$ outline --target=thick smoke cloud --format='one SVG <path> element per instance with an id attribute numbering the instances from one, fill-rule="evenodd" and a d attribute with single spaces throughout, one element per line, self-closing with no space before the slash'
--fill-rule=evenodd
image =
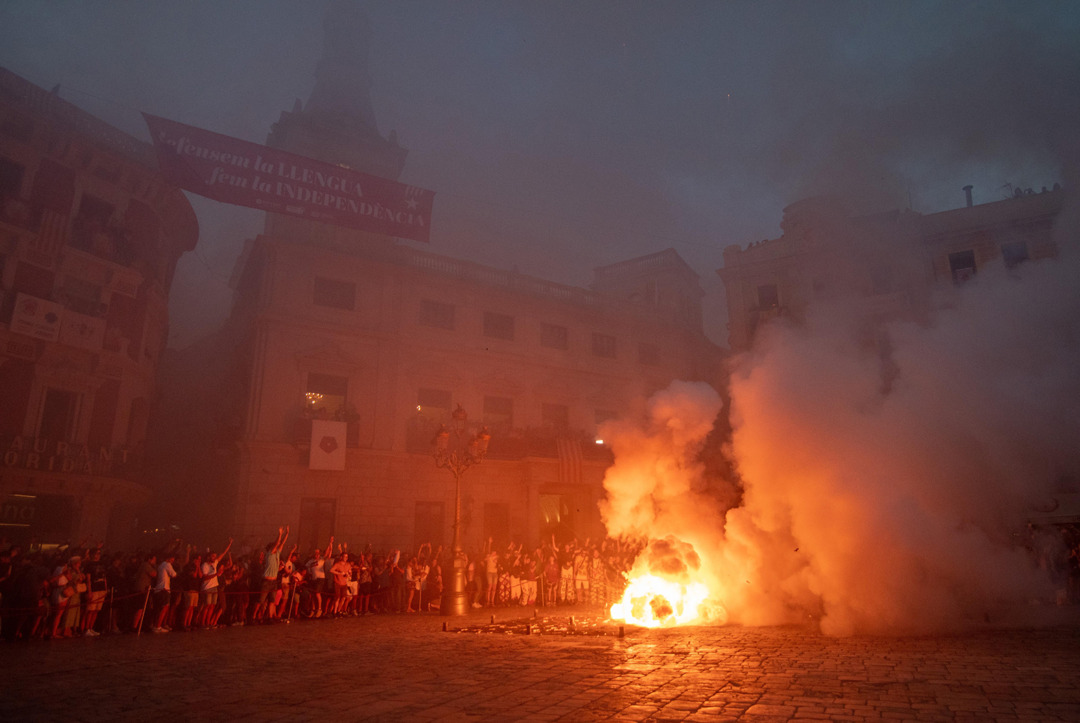
<path id="1" fill-rule="evenodd" d="M 734 361 L 731 385 L 732 456 L 744 486 L 741 506 L 723 512 L 712 505 L 695 456 L 705 438 L 705 422 L 719 405 L 712 391 L 679 383 L 652 400 L 650 425 L 615 437 L 616 463 L 605 483 L 610 498 L 604 512 L 610 532 L 661 538 L 671 535 L 694 546 L 718 599 L 734 622 L 770 624 L 817 619 L 828 634 L 918 632 L 1013 621 L 1054 597 L 1052 582 L 1023 547 L 1029 516 L 1052 498 L 1061 479 L 1080 477 L 1080 378 L 1075 369 L 1080 350 L 1080 265 L 1071 231 L 1058 235 L 1060 259 L 1027 263 L 1012 271 L 990 266 L 960 290 L 946 289 L 938 312 L 922 323 L 896 322 L 884 325 L 871 345 L 851 299 L 815 307 L 802 325 L 766 327 L 753 351 Z"/>
<path id="2" fill-rule="evenodd" d="M 974 183 L 977 203 L 999 199 L 1006 183 L 1037 188 L 1061 180 L 1058 147 L 1072 142 L 1080 120 L 1080 4 L 1063 2 L 909 0 L 901 3 L 684 0 L 678 3 L 598 0 L 512 4 L 500 0 L 416 0 L 407 3 L 359 2 L 371 17 L 371 101 L 382 133 L 394 130 L 410 153 L 402 181 L 438 192 L 431 250 L 582 286 L 596 267 L 673 246 L 700 275 L 710 295 L 705 313 L 714 341 L 725 343 L 722 288 L 713 274 L 725 245 L 775 236 L 782 207 L 809 194 L 842 193 L 857 200 L 857 212 L 906 206 L 925 213 L 962 204 L 961 186 Z M 260 143 L 281 112 L 310 97 L 322 46 L 322 15 L 328 1 L 265 0 L 78 3 L 7 0 L 0 4 L 0 64 L 48 89 L 60 83 L 60 94 L 116 126 L 146 138 L 140 110 Z M 226 281 L 244 240 L 261 230 L 259 214 L 198 202 L 201 236 L 197 252 L 182 258 L 173 292 L 171 343 L 182 347 L 222 322 L 232 297 Z"/>

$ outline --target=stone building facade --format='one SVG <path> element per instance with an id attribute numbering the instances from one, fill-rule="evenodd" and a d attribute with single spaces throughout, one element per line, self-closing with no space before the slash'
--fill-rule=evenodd
<path id="1" fill-rule="evenodd" d="M 728 341 L 732 352 L 750 348 L 757 329 L 771 318 L 800 319 L 810 304 L 843 295 L 857 295 L 868 318 L 920 317 L 947 295 L 947 291 L 993 264 L 1010 268 L 1029 259 L 1051 257 L 1057 254 L 1051 231 L 1064 203 L 1064 191 L 1057 187 L 1037 193 L 1021 192 L 1011 198 L 925 215 L 906 210 L 852 217 L 839 199 L 827 197 L 808 198 L 785 207 L 780 238 L 724 248 L 724 266 L 717 271 L 725 285 L 729 314 Z"/>
<path id="2" fill-rule="evenodd" d="M 897 319 L 927 320 L 934 310 L 953 303 L 960 287 L 975 276 L 994 268 L 1007 271 L 1029 260 L 1055 258 L 1059 252 L 1053 229 L 1066 203 L 1066 192 L 1056 185 L 1051 189 L 1017 191 L 1009 198 L 978 205 L 972 204 L 968 186 L 968 206 L 927 215 L 904 210 L 852 218 L 836 198 L 806 198 L 785 208 L 780 238 L 750 244 L 746 249 L 733 244 L 724 250 L 724 267 L 717 271 L 725 284 L 729 311 L 729 343 L 733 353 L 749 349 L 758 330 L 775 318 L 798 323 L 812 304 L 844 296 L 858 298 L 865 344 L 881 346 L 878 322 Z M 1075 478 L 1064 476 L 1058 480 L 1053 495 L 1042 508 L 1031 510 L 1028 521 L 1035 525 L 1073 526 L 1080 524 L 1080 486 Z"/>
<path id="3" fill-rule="evenodd" d="M 447 472 L 436 468 L 431 456 L 433 435 L 458 404 L 492 432 L 488 459 L 465 477 L 463 534 L 474 543 L 483 538 L 529 541 L 551 534 L 589 536 L 601 534 L 597 505 L 609 456 L 595 437 L 603 420 L 640 413 L 643 400 L 675 379 L 720 381 L 720 351 L 680 314 L 699 315 L 695 278 L 673 251 L 663 252 L 618 268 L 647 285 L 667 272 L 681 276 L 686 297 L 675 299 L 676 310 L 597 291 L 566 286 L 391 244 L 351 254 L 311 246 L 300 239 L 263 236 L 253 241 L 240 278 L 235 330 L 244 337 L 242 370 L 249 384 L 239 449 L 237 531 L 258 535 L 282 522 L 298 523 L 302 545 L 335 532 L 339 538 L 400 545 L 448 542 L 453 514 L 453 483 Z M 312 419 L 338 419 L 347 425 L 345 470 L 310 469 Z M 613 270 L 597 270 L 600 279 Z"/>
<path id="4" fill-rule="evenodd" d="M 640 412 L 645 398 L 677 379 L 719 382 L 722 372 L 720 350 L 703 335 L 698 277 L 672 249 L 596 269 L 592 289 L 579 288 L 412 248 L 385 237 L 268 214 L 264 233 L 249 242 L 234 274 L 236 304 L 227 328 L 239 349 L 230 387 L 243 390 L 234 452 L 235 530 L 241 536 L 263 537 L 288 522 L 305 552 L 329 536 L 382 548 L 451 543 L 455 487 L 449 471 L 437 468 L 431 452 L 434 433 L 459 404 L 468 412 L 470 425 L 487 425 L 492 435 L 487 459 L 463 477 L 461 533 L 467 548 L 487 540 L 531 542 L 549 535 L 595 537 L 603 533 L 597 506 L 610 453 L 595 438 L 602 421 Z M 363 18 L 329 18 L 326 46 L 310 101 L 280 115 L 267 145 L 387 178 L 398 179 L 408 152 L 378 130 L 367 92 Z M 313 423 L 344 422 L 346 440 L 343 469 L 312 469 Z"/>
<path id="5" fill-rule="evenodd" d="M 137 509 L 150 495 L 142 483 L 141 453 L 156 386 L 156 370 L 168 333 L 167 296 L 176 261 L 196 244 L 199 225 L 183 193 L 161 181 L 153 149 L 7 70 L 0 69 L 0 454 L 0 537 L 50 544 L 90 537 L 124 545 L 131 542 Z"/>

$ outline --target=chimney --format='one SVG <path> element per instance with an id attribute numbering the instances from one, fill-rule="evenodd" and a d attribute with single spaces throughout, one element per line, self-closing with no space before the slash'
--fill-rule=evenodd
<path id="1" fill-rule="evenodd" d="M 969 184 L 969 185 L 964 186 L 962 190 L 965 192 L 966 202 L 966 207 L 971 207 L 973 204 L 972 194 L 973 186 Z"/>

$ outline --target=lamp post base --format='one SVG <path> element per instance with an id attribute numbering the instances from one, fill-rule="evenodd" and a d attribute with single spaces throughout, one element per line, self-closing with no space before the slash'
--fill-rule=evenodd
<path id="1" fill-rule="evenodd" d="M 444 588 L 440 605 L 440 613 L 445 616 L 465 616 L 469 611 L 469 606 L 465 570 L 465 559 L 455 556 L 450 578 Z"/>

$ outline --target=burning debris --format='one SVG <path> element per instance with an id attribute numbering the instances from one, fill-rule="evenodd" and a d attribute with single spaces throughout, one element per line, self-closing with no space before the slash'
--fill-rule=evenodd
<path id="1" fill-rule="evenodd" d="M 629 582 L 621 601 L 612 607 L 610 617 L 645 627 L 663 627 L 692 623 L 723 622 L 726 618 L 726 612 L 716 600 L 710 601 L 710 593 L 701 569 L 701 559 L 693 546 L 672 536 L 651 540 L 639 556 L 629 576 Z"/>
<path id="2" fill-rule="evenodd" d="M 497 620 L 493 615 L 489 624 L 470 625 L 452 629 L 444 623 L 443 630 L 447 632 L 479 634 L 577 636 L 606 637 L 622 637 L 634 631 L 634 627 L 628 627 L 601 615 L 542 616 L 536 615 L 532 617 Z"/>

